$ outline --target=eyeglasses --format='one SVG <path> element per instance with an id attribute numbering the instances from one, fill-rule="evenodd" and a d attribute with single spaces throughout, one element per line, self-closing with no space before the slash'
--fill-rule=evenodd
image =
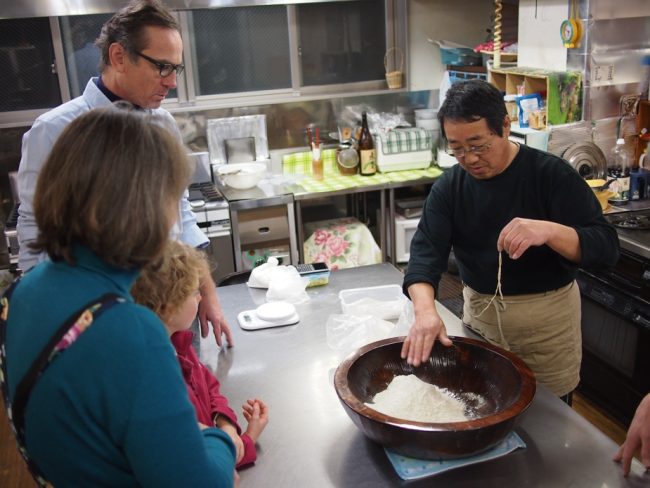
<path id="1" fill-rule="evenodd" d="M 169 76 L 172 72 L 176 71 L 177 76 L 180 76 L 184 69 L 184 64 L 177 64 L 165 63 L 152 58 L 140 52 L 135 53 L 158 68 L 159 74 L 162 78 Z"/>
<path id="2" fill-rule="evenodd" d="M 480 155 L 487 152 L 491 147 L 491 143 L 489 142 L 481 145 L 471 146 L 467 149 L 463 148 L 452 149 L 454 148 L 448 148 L 446 153 L 457 158 L 463 158 L 469 153 L 476 155 Z M 491 136 L 495 136 L 492 133 Z"/>

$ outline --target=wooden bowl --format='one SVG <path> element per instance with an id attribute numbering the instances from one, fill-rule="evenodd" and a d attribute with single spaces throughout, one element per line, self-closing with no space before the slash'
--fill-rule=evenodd
<path id="1" fill-rule="evenodd" d="M 336 391 L 345 410 L 354 423 L 368 438 L 400 454 L 416 458 L 432 460 L 461 458 L 475 455 L 494 447 L 512 431 L 519 416 L 528 408 L 535 394 L 536 386 L 534 375 L 521 359 L 509 352 L 485 342 L 467 338 L 451 337 L 454 346 L 446 347 L 437 342 L 428 361 L 416 368 L 407 364 L 400 356 L 404 336 L 371 343 L 361 348 L 341 363 L 336 371 L 334 381 Z M 385 415 L 366 405 L 378 392 L 383 391 L 395 376 L 413 374 L 425 381 L 447 389 L 461 397 L 471 398 L 478 394 L 484 400 L 470 407 L 471 420 L 459 422 L 433 423 L 410 421 Z"/>

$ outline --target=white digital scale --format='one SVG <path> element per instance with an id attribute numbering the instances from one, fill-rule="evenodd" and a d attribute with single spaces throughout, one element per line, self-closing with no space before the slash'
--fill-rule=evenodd
<path id="1" fill-rule="evenodd" d="M 237 317 L 240 327 L 245 330 L 253 330 L 283 326 L 294 324 L 298 322 L 299 318 L 295 306 L 291 303 L 279 301 L 265 303 L 254 309 L 240 312 Z"/>

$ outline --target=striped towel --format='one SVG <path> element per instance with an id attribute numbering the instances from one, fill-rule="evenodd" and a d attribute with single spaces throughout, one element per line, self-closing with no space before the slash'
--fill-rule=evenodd
<path id="1" fill-rule="evenodd" d="M 394 129 L 385 134 L 381 134 L 376 137 L 379 141 L 378 147 L 385 154 L 394 154 L 417 151 L 432 150 L 432 138 L 429 132 L 420 128 L 408 128 L 406 129 Z"/>

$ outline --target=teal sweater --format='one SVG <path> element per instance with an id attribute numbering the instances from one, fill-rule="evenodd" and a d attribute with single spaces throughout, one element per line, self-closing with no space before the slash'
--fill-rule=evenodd
<path id="1" fill-rule="evenodd" d="M 62 262 L 44 262 L 25 275 L 15 289 L 10 301 L 7 336 L 7 365 L 10 396 L 38 353 L 57 328 L 76 310 L 107 292 L 113 292 L 128 298 L 127 303 L 115 305 L 99 317 L 68 350 L 55 359 L 36 384 L 26 410 L 26 443 L 30 455 L 48 479 L 56 486 L 232 486 L 235 457 L 234 446 L 226 434 L 215 428 L 200 431 L 171 343 L 163 325 L 153 312 L 132 302 L 129 290 L 138 273 L 109 267 L 87 249 L 79 246 L 75 250 L 77 263 L 74 267 Z"/>

